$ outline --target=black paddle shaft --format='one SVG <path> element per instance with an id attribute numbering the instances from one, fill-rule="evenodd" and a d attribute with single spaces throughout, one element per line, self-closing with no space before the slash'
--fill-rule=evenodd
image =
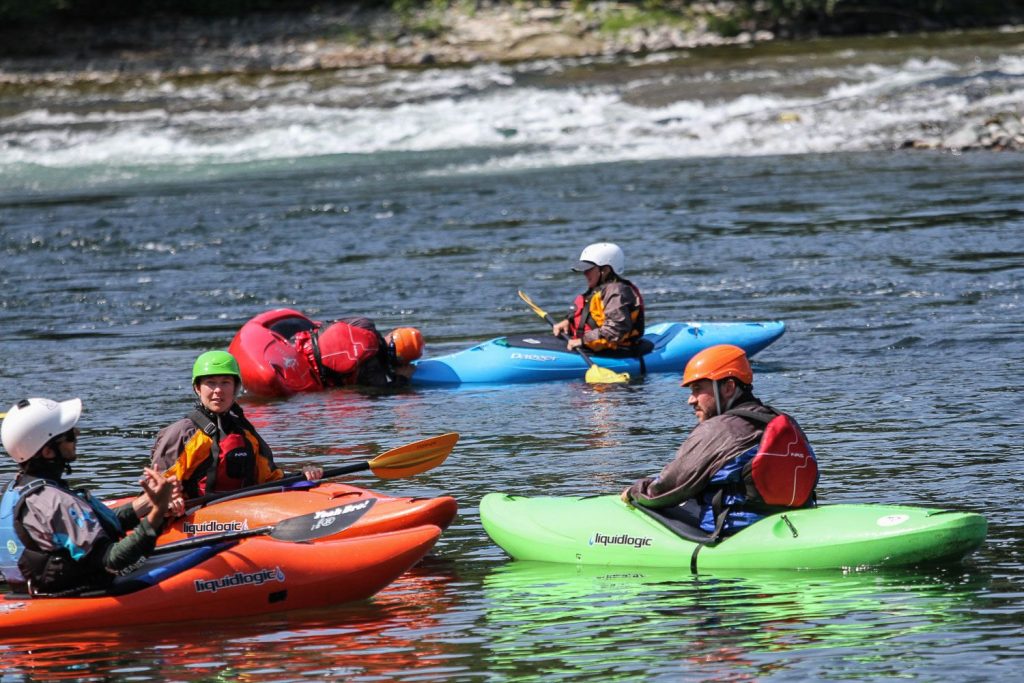
<path id="1" fill-rule="evenodd" d="M 210 493 L 187 501 L 190 512 L 200 508 L 209 503 L 220 500 L 246 497 L 263 491 L 272 492 L 276 489 L 281 489 L 286 486 L 305 480 L 305 474 L 297 473 L 280 479 L 234 490 Z M 323 474 L 322 479 L 340 476 L 371 469 L 370 461 L 366 461 L 325 470 Z"/>
<path id="2" fill-rule="evenodd" d="M 307 542 L 333 535 L 352 525 L 362 517 L 376 502 L 376 498 L 367 498 L 354 502 L 282 520 L 276 524 L 252 529 L 242 529 L 220 533 L 203 535 L 157 547 L 151 555 L 165 554 L 227 541 L 237 540 L 260 535 L 267 535 L 276 540 L 284 542 Z"/>
<path id="3" fill-rule="evenodd" d="M 584 350 L 583 352 L 582 345 L 574 349 L 590 366 L 596 365 Z M 552 328 L 557 324 L 547 311 L 543 311 L 543 318 Z M 569 339 L 566 335 L 561 333 L 557 336 L 568 344 Z"/>

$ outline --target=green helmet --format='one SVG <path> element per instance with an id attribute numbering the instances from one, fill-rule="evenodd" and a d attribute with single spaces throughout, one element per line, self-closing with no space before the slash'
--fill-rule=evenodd
<path id="1" fill-rule="evenodd" d="M 240 383 L 242 379 L 237 361 L 231 354 L 225 351 L 216 350 L 205 352 L 196 359 L 193 367 L 192 380 L 193 385 L 203 377 L 217 375 L 230 375 L 236 377 Z"/>

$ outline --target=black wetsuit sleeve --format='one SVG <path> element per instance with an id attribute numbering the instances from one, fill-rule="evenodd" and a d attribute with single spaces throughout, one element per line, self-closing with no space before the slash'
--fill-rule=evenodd
<path id="1" fill-rule="evenodd" d="M 102 563 L 105 569 L 114 572 L 118 572 L 134 564 L 152 552 L 155 547 L 158 534 L 146 519 L 138 521 L 133 533 L 116 542 L 111 544 L 104 550 Z"/>
<path id="2" fill-rule="evenodd" d="M 113 510 L 123 530 L 130 530 L 135 528 L 139 523 L 139 518 L 130 502 L 123 505 L 119 506 Z"/>

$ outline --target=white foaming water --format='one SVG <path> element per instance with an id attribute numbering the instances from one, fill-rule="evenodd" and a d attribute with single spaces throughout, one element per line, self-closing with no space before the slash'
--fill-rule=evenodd
<path id="1" fill-rule="evenodd" d="M 985 111 L 1020 107 L 1024 101 L 1024 57 L 995 53 L 984 59 L 952 55 L 875 60 L 848 50 L 821 60 L 796 58 L 739 62 L 728 67 L 698 68 L 689 59 L 614 65 L 546 62 L 515 66 L 483 65 L 472 68 L 400 72 L 377 68 L 313 75 L 272 75 L 257 79 L 222 77 L 205 83 L 135 82 L 120 91 L 110 88 L 85 95 L 51 86 L 34 94 L 23 109 L 0 119 L 0 178 L 8 188 L 26 190 L 46 185 L 47 168 L 65 179 L 73 169 L 101 169 L 92 182 L 125 181 L 146 167 L 168 169 L 298 159 L 331 155 L 474 150 L 493 150 L 489 161 L 433 169 L 432 174 L 678 157 L 818 153 L 892 148 L 920 134 L 925 126 L 953 128 L 966 117 Z"/>

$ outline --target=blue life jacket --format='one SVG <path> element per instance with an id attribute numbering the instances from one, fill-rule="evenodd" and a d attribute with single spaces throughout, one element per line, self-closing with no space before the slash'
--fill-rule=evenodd
<path id="1" fill-rule="evenodd" d="M 25 476 L 26 482 L 16 486 L 17 479 L 11 481 L 5 486 L 0 502 L 0 571 L 11 586 L 22 587 L 30 580 L 59 573 L 64 575 L 77 574 L 92 576 L 93 570 L 80 565 L 87 552 L 63 535 L 55 534 L 52 541 L 57 550 L 50 552 L 45 552 L 36 547 L 25 530 L 20 518 L 22 509 L 28 497 L 48 486 L 66 490 L 45 479 Z M 116 514 L 84 489 L 69 492 L 85 502 L 109 537 L 114 540 L 123 536 L 124 532 Z"/>
<path id="2" fill-rule="evenodd" d="M 25 497 L 41 489 L 45 484 L 39 478 L 24 486 L 16 487 L 13 479 L 4 484 L 4 489 L 0 502 L 0 548 L 0 572 L 11 586 L 24 585 L 26 580 L 19 565 L 25 549 L 25 545 L 18 531 L 21 527 L 20 521 L 16 521 L 19 516 Z"/>
<path id="3" fill-rule="evenodd" d="M 723 413 L 742 417 L 765 427 L 759 443 L 730 459 L 711 477 L 709 484 L 699 497 L 701 528 L 716 538 L 734 533 L 780 510 L 816 506 L 814 490 L 818 481 L 816 457 L 806 437 L 794 419 L 766 405 L 773 414 L 766 414 L 737 408 Z"/>

